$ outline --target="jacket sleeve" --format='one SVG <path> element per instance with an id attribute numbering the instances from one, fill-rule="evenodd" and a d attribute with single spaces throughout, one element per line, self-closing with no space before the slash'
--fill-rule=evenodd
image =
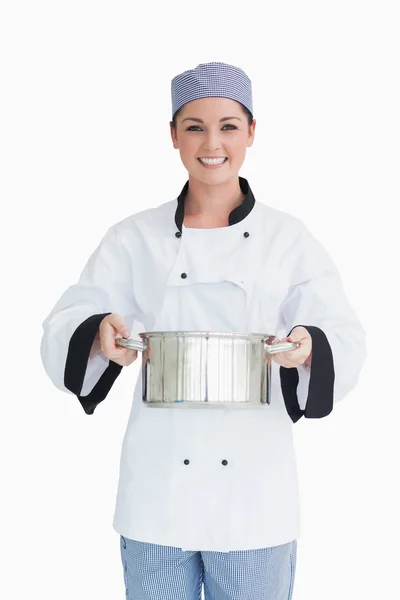
<path id="1" fill-rule="evenodd" d="M 356 386 L 366 355 L 365 332 L 346 296 L 339 273 L 334 263 L 324 248 L 305 227 L 295 246 L 295 257 L 290 289 L 280 309 L 288 337 L 295 326 L 304 326 L 312 337 L 312 356 L 311 367 L 301 365 L 297 368 L 279 367 L 282 392 L 287 410 L 294 423 L 303 416 L 307 418 L 319 418 L 327 416 L 333 409 L 333 405 L 345 397 Z"/>
<path id="2" fill-rule="evenodd" d="M 115 226 L 108 231 L 95 251 L 90 257 L 77 283 L 68 288 L 63 294 L 43 323 L 43 334 L 40 348 L 42 361 L 46 372 L 58 389 L 77 396 L 86 414 L 92 414 L 99 403 L 105 398 L 122 369 L 120 365 L 108 360 L 101 351 L 90 357 L 90 351 L 101 320 L 110 313 L 118 313 L 124 317 L 127 327 L 131 329 L 138 312 L 133 298 L 132 273 L 131 259 L 124 239 L 116 230 Z"/>

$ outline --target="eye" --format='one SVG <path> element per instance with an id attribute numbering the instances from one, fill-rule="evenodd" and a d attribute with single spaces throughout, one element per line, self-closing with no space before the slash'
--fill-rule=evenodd
<path id="1" fill-rule="evenodd" d="M 202 129 L 198 126 L 190 126 L 185 130 L 187 131 L 191 131 L 200 130 Z M 224 129 L 227 127 L 232 128 L 229 130 L 234 130 L 238 128 L 234 125 L 226 124 L 228 125 L 224 125 L 223 128 Z"/>

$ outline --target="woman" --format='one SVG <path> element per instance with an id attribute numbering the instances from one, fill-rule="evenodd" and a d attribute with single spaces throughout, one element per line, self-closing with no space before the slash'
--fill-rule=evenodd
<path id="1" fill-rule="evenodd" d="M 42 359 L 47 372 L 58 388 L 76 395 L 86 413 L 91 414 L 108 393 L 121 370 L 137 359 L 137 352 L 117 345 L 116 337 L 129 337 L 134 321 L 141 322 L 146 331 L 175 331 L 264 332 L 300 344 L 297 350 L 273 355 L 271 404 L 264 410 L 185 410 L 149 409 L 143 402 L 140 376 L 138 380 L 122 448 L 118 493 L 113 526 L 119 534 L 127 597 L 137 600 L 196 600 L 204 583 L 205 600 L 290 600 L 293 590 L 300 523 L 298 485 L 291 426 L 300 418 L 323 418 L 356 384 L 365 356 L 365 333 L 344 293 L 337 269 L 324 249 L 299 219 L 256 201 L 248 181 L 238 175 L 248 147 L 253 145 L 256 123 L 253 117 L 251 82 L 242 69 L 222 63 L 206 63 L 176 76 L 172 81 L 172 106 L 171 137 L 189 176 L 177 199 L 128 217 L 110 228 L 86 265 L 78 283 L 68 288 L 43 324 Z"/>

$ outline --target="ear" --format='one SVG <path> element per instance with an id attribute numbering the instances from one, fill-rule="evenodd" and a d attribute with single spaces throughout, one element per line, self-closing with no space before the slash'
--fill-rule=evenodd
<path id="1" fill-rule="evenodd" d="M 254 119 L 252 124 L 249 127 L 249 132 L 247 144 L 247 147 L 251 147 L 253 145 L 255 134 L 256 120 Z"/>
<path id="2" fill-rule="evenodd" d="M 173 123 L 174 122 L 170 121 L 170 130 L 171 138 L 173 143 L 173 147 L 176 149 L 180 148 L 179 147 L 178 141 L 176 135 L 176 133 L 173 127 Z"/>

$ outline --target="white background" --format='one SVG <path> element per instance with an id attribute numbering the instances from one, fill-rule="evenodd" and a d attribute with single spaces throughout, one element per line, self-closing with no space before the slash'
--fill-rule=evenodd
<path id="1" fill-rule="evenodd" d="M 252 80 L 256 137 L 240 173 L 249 180 L 257 200 L 299 216 L 330 252 L 340 271 L 347 294 L 368 333 L 368 357 L 357 388 L 324 420 L 300 420 L 294 427 L 302 500 L 302 534 L 299 540 L 294 600 L 345 600 L 394 597 L 398 588 L 399 534 L 399 357 L 397 338 L 400 307 L 395 293 L 398 277 L 399 129 L 399 23 L 393 3 L 349 0 L 258 3 L 153 3 L 146 8 L 136 2 L 88 0 L 15 2 L 3 4 L 0 16 L 1 72 L 1 238 L 2 368 L 0 449 L 2 482 L 0 527 L 1 563 L 0 596 L 5 599 L 114 600 L 125 597 L 118 535 L 112 528 L 121 447 L 139 363 L 123 371 L 106 400 L 88 417 L 75 397 L 58 391 L 46 376 L 40 360 L 41 324 L 63 291 L 74 281 L 109 226 L 130 214 L 176 198 L 188 176 L 170 140 L 170 80 L 178 73 L 212 59 L 243 67 Z"/>

